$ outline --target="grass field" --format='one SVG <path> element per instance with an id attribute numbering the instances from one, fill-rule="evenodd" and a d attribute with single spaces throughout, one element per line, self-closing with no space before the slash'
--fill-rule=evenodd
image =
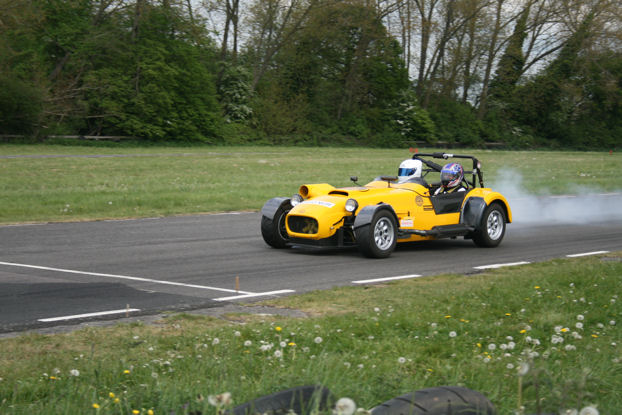
<path id="1" fill-rule="evenodd" d="M 602 414 L 617 414 L 622 406 L 622 310 L 618 296 L 622 271 L 622 252 L 601 257 L 553 261 L 469 276 L 447 275 L 367 287 L 348 287 L 273 300 L 267 305 L 303 310 L 311 317 L 299 319 L 238 313 L 219 319 L 187 314 L 171 315 L 154 325 L 138 323 L 52 335 L 29 334 L 0 340 L 0 414 L 217 414 L 207 396 L 230 391 L 236 404 L 294 386 L 322 383 L 338 397 L 348 396 L 365 409 L 414 390 L 441 385 L 463 385 L 488 395 L 501 414 L 559 413 L 565 409 L 595 405 Z M 339 186 L 348 185 L 351 174 L 365 182 L 380 174 L 395 174 L 399 162 L 410 155 L 406 150 L 250 147 L 128 148 L 0 145 L 0 224 L 45 221 L 67 221 L 258 209 L 269 197 L 294 194 L 301 183 L 326 182 Z M 622 166 L 622 156 L 616 153 L 469 151 L 482 159 L 487 185 L 500 177 L 519 179 L 523 189 L 536 195 L 618 190 L 617 174 Z"/>
<path id="2" fill-rule="evenodd" d="M 153 325 L 137 323 L 104 328 L 87 328 L 67 334 L 45 335 L 32 334 L 0 340 L 0 414 L 216 414 L 216 409 L 208 404 L 208 395 L 231 392 L 234 405 L 293 386 L 322 383 L 338 397 L 348 396 L 366 410 L 397 396 L 423 388 L 445 385 L 461 385 L 482 392 L 494 403 L 500 414 L 562 413 L 564 409 L 594 406 L 603 414 L 617 414 L 622 406 L 622 304 L 618 294 L 622 273 L 622 252 L 604 257 L 559 260 L 468 276 L 447 275 L 367 287 L 348 287 L 279 299 L 267 304 L 303 310 L 311 317 L 298 319 L 238 313 L 218 319 L 194 315 L 172 315 Z"/>
<path id="3" fill-rule="evenodd" d="M 267 199 L 276 196 L 291 196 L 302 183 L 328 183 L 338 186 L 348 186 L 350 176 L 357 175 L 363 184 L 381 174 L 395 174 L 400 161 L 410 156 L 408 150 L 343 148 L 214 147 L 162 147 L 136 148 L 4 145 L 0 145 L 0 224 L 25 222 L 85 220 L 170 215 L 259 209 Z M 581 189 L 609 191 L 619 188 L 619 182 L 610 178 L 616 177 L 622 163 L 622 155 L 604 153 L 460 150 L 461 153 L 474 154 L 482 160 L 486 184 L 509 179 L 533 194 L 575 193 Z"/>

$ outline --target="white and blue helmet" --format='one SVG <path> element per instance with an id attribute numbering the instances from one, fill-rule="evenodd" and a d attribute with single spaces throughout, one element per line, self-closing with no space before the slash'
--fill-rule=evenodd
<path id="1" fill-rule="evenodd" d="M 410 179 L 415 178 L 420 178 L 422 174 L 422 168 L 423 166 L 421 160 L 411 159 L 407 159 L 402 162 L 399 167 L 398 172 L 398 176 L 399 182 L 404 182 Z"/>

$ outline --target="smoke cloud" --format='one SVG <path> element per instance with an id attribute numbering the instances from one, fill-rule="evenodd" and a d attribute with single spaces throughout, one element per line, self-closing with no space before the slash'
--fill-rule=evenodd
<path id="1" fill-rule="evenodd" d="M 536 195 L 530 194 L 522 187 L 522 176 L 517 171 L 505 171 L 499 175 L 491 186 L 493 190 L 500 192 L 509 202 L 513 217 L 513 222 L 519 224 L 585 224 L 603 222 L 618 221 L 622 222 L 622 191 L 608 192 L 595 189 L 588 189 L 577 186 L 567 195 Z"/>

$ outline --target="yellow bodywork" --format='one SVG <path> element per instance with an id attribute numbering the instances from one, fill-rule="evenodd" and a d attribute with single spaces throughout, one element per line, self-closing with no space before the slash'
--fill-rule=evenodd
<path id="1" fill-rule="evenodd" d="M 365 206 L 383 203 L 391 206 L 397 216 L 399 230 L 417 230 L 426 231 L 438 226 L 460 224 L 460 212 L 436 214 L 431 201 L 430 189 L 422 185 L 413 183 L 390 183 L 386 181 L 373 181 L 361 187 L 336 188 L 328 184 L 306 184 L 300 187 L 299 193 L 305 200 L 292 208 L 287 217 L 299 216 L 300 230 L 304 232 L 296 232 L 291 229 L 287 220 L 287 232 L 291 237 L 318 240 L 332 237 L 344 224 L 344 218 L 357 214 Z M 501 194 L 488 188 L 474 188 L 467 191 L 462 206 L 472 197 L 483 198 L 487 206 L 494 202 L 500 203 L 505 209 L 507 222 L 511 222 L 512 217 L 508 202 Z M 410 234 L 400 238 L 397 242 L 404 242 L 431 239 L 434 237 Z M 358 201 L 358 209 L 354 212 L 346 212 L 345 205 L 348 198 Z"/>

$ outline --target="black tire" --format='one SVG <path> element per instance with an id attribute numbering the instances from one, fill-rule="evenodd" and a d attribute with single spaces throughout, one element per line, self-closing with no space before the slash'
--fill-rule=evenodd
<path id="1" fill-rule="evenodd" d="M 290 410 L 297 414 L 316 413 L 328 412 L 334 401 L 334 398 L 328 389 L 318 385 L 319 386 L 305 386 L 297 387 L 275 393 L 271 395 L 264 396 L 235 407 L 225 413 L 231 415 L 239 415 L 270 414 L 276 415 L 283 414 L 287 414 Z"/>
<path id="2" fill-rule="evenodd" d="M 467 388 L 455 386 L 443 386 L 419 390 L 408 394 L 397 397 L 381 404 L 371 410 L 371 415 L 490 415 L 494 415 L 497 413 L 492 403 L 482 394 L 478 392 Z"/>
<path id="3" fill-rule="evenodd" d="M 504 237 L 506 225 L 506 218 L 504 210 L 498 203 L 491 203 L 485 210 L 479 225 L 473 234 L 473 240 L 476 245 L 482 247 L 495 247 L 499 245 Z"/>
<path id="4" fill-rule="evenodd" d="M 289 247 L 289 236 L 287 233 L 285 223 L 286 216 L 289 210 L 282 206 L 275 212 L 273 219 L 262 215 L 261 224 L 261 231 L 264 241 L 273 248 L 281 249 Z"/>
<path id="5" fill-rule="evenodd" d="M 397 239 L 397 225 L 394 216 L 387 210 L 383 210 L 376 211 L 370 224 L 361 227 L 355 230 L 355 235 L 356 241 L 362 254 L 371 258 L 385 258 L 389 256 L 395 248 Z"/>

